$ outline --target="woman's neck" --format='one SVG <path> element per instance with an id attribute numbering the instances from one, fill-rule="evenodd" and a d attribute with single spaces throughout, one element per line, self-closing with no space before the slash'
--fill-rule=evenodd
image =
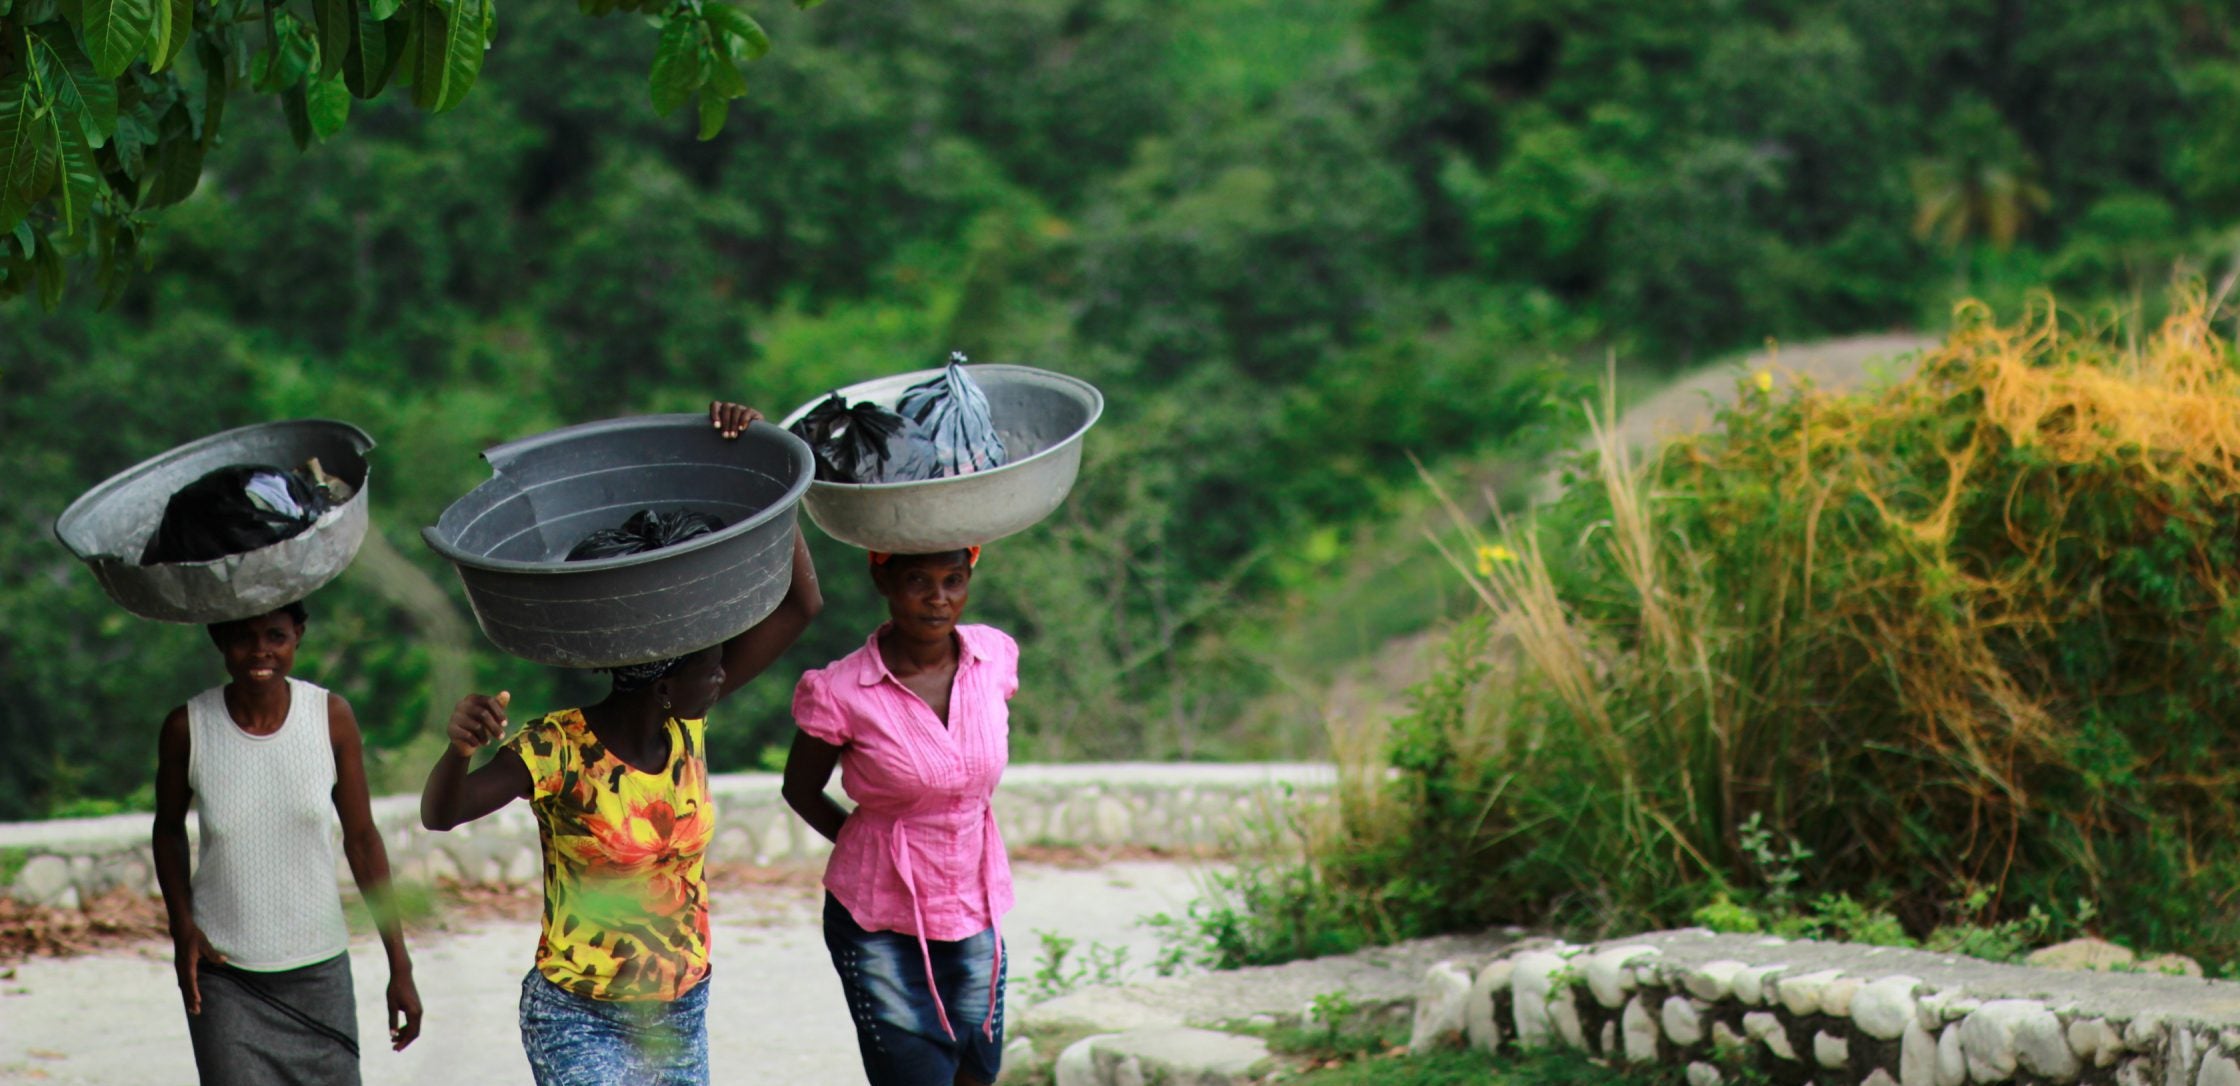
<path id="1" fill-rule="evenodd" d="M 666 760 L 667 737 L 665 726 L 669 715 L 650 690 L 612 693 L 600 702 L 582 710 L 587 724 L 603 746 L 641 770 L 654 771 Z"/>
<path id="2" fill-rule="evenodd" d="M 898 674 L 910 674 L 946 668 L 954 664 L 960 651 L 959 636 L 952 628 L 946 636 L 930 639 L 905 638 L 896 627 L 889 625 L 878 639 L 880 651 L 889 670 Z"/>
<path id="3" fill-rule="evenodd" d="M 646 737 L 660 734 L 669 714 L 650 691 L 611 692 L 605 699 L 582 710 L 586 718 L 603 734 L 610 733 L 619 736 Z"/>
<path id="4" fill-rule="evenodd" d="M 229 713 L 239 727 L 257 734 L 275 730 L 284 723 L 289 711 L 291 698 L 289 683 L 284 676 L 268 682 L 257 683 L 229 682 L 224 689 L 225 702 Z"/>

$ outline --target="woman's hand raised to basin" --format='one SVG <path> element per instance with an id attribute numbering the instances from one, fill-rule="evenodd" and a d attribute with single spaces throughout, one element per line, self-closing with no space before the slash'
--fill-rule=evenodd
<path id="1" fill-rule="evenodd" d="M 709 407 L 709 416 L 712 424 L 725 439 L 735 439 L 753 423 L 762 420 L 767 416 L 757 409 L 739 404 L 721 401 L 712 401 Z"/>

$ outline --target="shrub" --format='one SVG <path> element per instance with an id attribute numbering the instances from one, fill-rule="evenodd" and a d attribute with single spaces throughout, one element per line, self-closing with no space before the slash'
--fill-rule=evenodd
<path id="1" fill-rule="evenodd" d="M 2240 371 L 2197 294 L 2136 351 L 2111 330 L 2079 329 L 2047 302 L 2012 326 L 1963 306 L 1951 338 L 1890 389 L 1856 395 L 1747 393 L 1712 432 L 1671 444 L 1642 471 L 1608 439 L 1574 488 L 1539 520 L 1448 556 L 1485 606 L 1455 637 L 1455 656 L 1391 732 L 1390 779 L 1375 802 L 1351 803 L 1304 870 L 1316 900 L 1350 902 L 1366 937 L 1547 920 L 1593 929 L 1679 923 L 1696 911 L 1808 918 L 1812 931 L 1896 940 L 1958 923 L 2010 942 L 2061 937 L 2092 921 L 2118 939 L 2223 957 L 2240 946 L 2229 904 L 2240 890 L 2234 795 L 2240 620 Z"/>

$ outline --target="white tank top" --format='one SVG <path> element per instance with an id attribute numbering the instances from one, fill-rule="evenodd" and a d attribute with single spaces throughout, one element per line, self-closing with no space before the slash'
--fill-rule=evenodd
<path id="1" fill-rule="evenodd" d="M 290 707 L 281 728 L 267 736 L 251 736 L 232 721 L 221 686 L 201 693 L 187 704 L 192 746 L 187 774 L 199 818 L 199 855 L 192 877 L 193 915 L 214 948 L 237 967 L 258 971 L 287 970 L 323 961 L 347 950 L 347 933 L 337 885 L 340 826 L 331 793 L 336 781 L 327 707 L 328 692 L 317 685 L 290 678 Z"/>

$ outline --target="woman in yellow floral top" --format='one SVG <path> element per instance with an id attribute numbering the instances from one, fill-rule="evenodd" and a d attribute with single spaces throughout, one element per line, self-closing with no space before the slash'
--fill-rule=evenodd
<path id="1" fill-rule="evenodd" d="M 713 831 L 704 752 L 704 717 L 714 703 L 744 685 L 793 643 L 822 605 L 810 556 L 797 532 L 789 592 L 769 618 L 726 642 L 673 660 L 613 669 L 613 691 L 596 705 L 550 713 L 530 722 L 479 769 L 468 770 L 470 756 L 504 735 L 509 694 L 469 695 L 456 706 L 449 725 L 450 747 L 432 770 L 423 794 L 422 819 L 431 830 L 448 830 L 526 797 L 537 819 L 544 858 L 544 912 L 535 966 L 524 979 L 520 1010 L 524 1047 L 538 1086 L 704 1086 L 708 1081 L 705 1021 L 709 966 L 707 892 L 702 861 Z M 742 433 L 761 413 L 733 404 L 715 403 L 710 422 L 728 439 Z"/>

